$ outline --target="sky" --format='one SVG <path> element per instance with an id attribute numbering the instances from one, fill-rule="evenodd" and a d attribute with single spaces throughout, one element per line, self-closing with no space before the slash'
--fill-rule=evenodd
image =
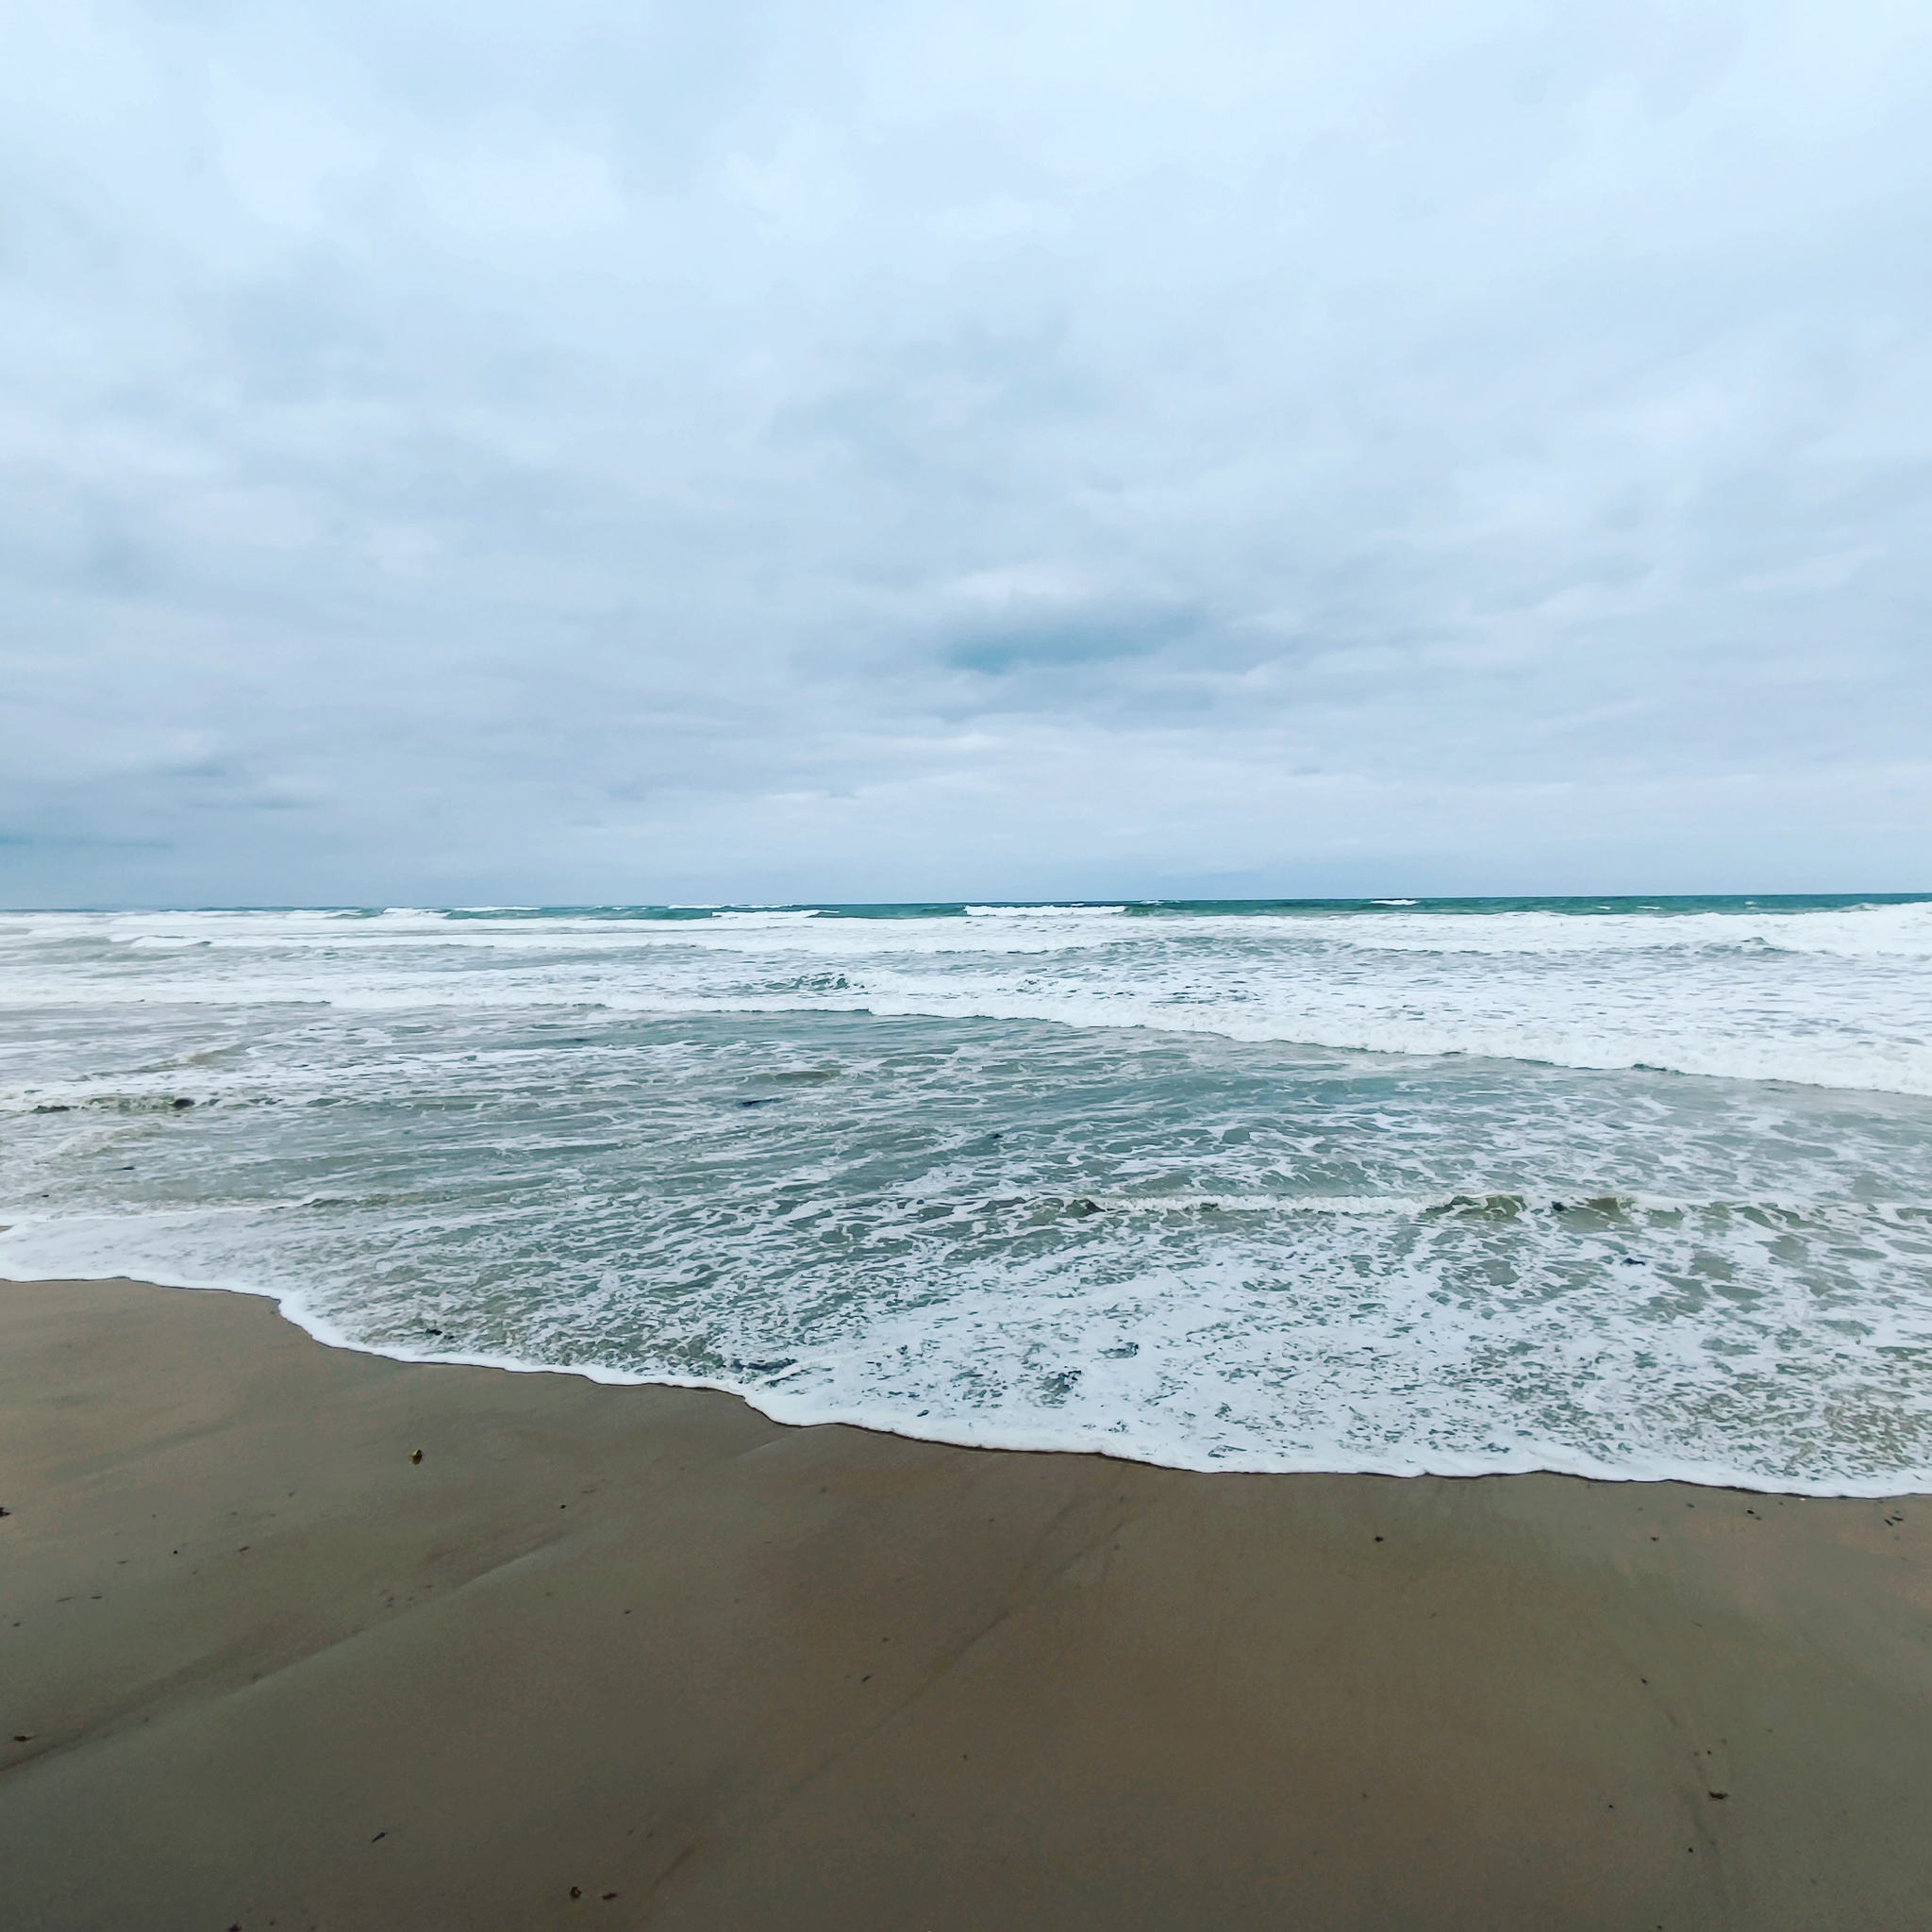
<path id="1" fill-rule="evenodd" d="M 0 1 L 0 904 L 55 905 L 591 903 L 1932 889 L 1932 11 L 1923 1 L 1247 0 L 800 0 Z"/>

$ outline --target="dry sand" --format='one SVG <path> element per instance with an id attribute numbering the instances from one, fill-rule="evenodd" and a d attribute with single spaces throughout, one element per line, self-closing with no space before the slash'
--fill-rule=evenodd
<path id="1" fill-rule="evenodd" d="M 1932 1501 L 1822 1501 L 1542 1476 L 1455 1480 L 1189 1474 L 1083 1457 L 963 1451 L 844 1428 L 782 1429 L 731 1397 L 384 1360 L 322 1347 L 256 1299 L 119 1283 L 0 1285 L 0 1915 L 10 1931 L 574 1926 L 938 1932 L 1010 1928 L 1926 1928 L 1932 1913 Z"/>

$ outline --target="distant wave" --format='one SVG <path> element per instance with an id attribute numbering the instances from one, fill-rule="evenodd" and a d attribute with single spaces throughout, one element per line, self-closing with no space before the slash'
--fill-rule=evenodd
<path id="1" fill-rule="evenodd" d="M 1932 903 L 1780 909 L 1404 911 L 1125 917 L 1124 906 L 966 907 L 966 915 L 863 920 L 822 917 L 822 908 L 728 908 L 693 919 L 624 922 L 575 913 L 513 918 L 393 908 L 370 917 L 313 911 L 21 915 L 0 919 L 0 990 L 13 1008 L 325 1005 L 339 1011 L 598 1009 L 668 1013 L 869 1012 L 881 1015 L 1042 1021 L 1082 1028 L 1142 1028 L 1407 1057 L 1458 1056 L 1932 1094 Z"/>

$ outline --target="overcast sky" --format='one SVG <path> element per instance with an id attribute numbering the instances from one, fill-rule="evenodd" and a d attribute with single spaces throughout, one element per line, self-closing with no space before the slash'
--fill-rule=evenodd
<path id="1" fill-rule="evenodd" d="M 1932 9 L 1922 1 L 942 0 L 0 0 L 0 898 L 8 903 L 349 903 L 1932 888 Z"/>

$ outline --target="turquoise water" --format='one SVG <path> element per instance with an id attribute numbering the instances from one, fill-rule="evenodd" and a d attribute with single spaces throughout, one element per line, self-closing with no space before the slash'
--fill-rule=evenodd
<path id="1" fill-rule="evenodd" d="M 1 1272 L 133 1274 L 270 1291 L 316 1333 L 401 1356 L 496 1361 L 729 1387 L 784 1420 L 847 1419 L 951 1441 L 1091 1449 L 1198 1468 L 1681 1474 L 1780 1490 L 1883 1492 L 1932 1484 L 1932 902 L 1844 898 L 1013 907 L 468 908 L 0 915 Z"/>

